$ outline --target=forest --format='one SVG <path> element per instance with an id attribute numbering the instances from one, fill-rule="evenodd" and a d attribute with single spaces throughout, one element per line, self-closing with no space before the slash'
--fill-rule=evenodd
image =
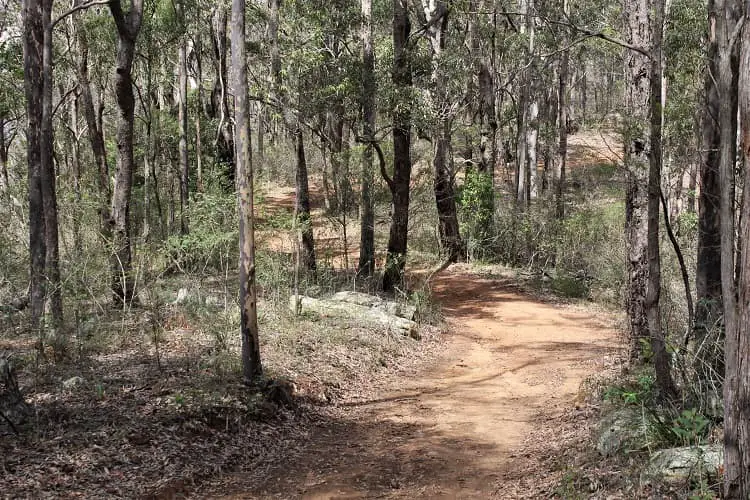
<path id="1" fill-rule="evenodd" d="M 750 498 L 750 207 L 743 187 L 750 182 L 750 0 L 694 0 L 310 0 L 0 0 L 0 498 Z"/>

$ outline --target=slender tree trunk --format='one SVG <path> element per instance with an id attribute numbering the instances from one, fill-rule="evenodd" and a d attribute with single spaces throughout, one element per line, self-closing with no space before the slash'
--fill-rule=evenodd
<path id="1" fill-rule="evenodd" d="M 565 215 L 565 201 L 564 196 L 568 142 L 568 133 L 567 128 L 568 114 L 567 114 L 568 102 L 569 58 L 570 58 L 569 50 L 564 50 L 561 55 L 559 68 L 558 105 L 557 116 L 559 139 L 556 159 L 553 174 L 553 182 L 556 212 L 555 213 L 558 220 L 564 219 Z M 569 4 L 568 0 L 563 0 L 563 11 L 566 16 L 569 14 Z M 562 43 L 568 43 L 568 37 L 565 37 Z"/>
<path id="2" fill-rule="evenodd" d="M 257 129 L 257 163 L 256 174 L 261 175 L 262 173 L 260 168 L 265 158 L 265 124 L 267 112 L 266 107 L 262 102 L 258 102 Z"/>
<path id="3" fill-rule="evenodd" d="M 83 208 L 82 188 L 81 183 L 83 175 L 80 156 L 79 129 L 78 119 L 79 111 L 79 99 L 77 96 L 70 101 L 68 108 L 69 130 L 69 136 L 71 155 L 71 169 L 73 176 L 73 189 L 75 200 L 79 210 Z M 74 242 L 74 249 L 77 255 L 83 255 L 83 248 L 81 230 L 81 219 L 78 215 L 82 212 L 77 212 L 74 216 L 72 223 Z"/>
<path id="4" fill-rule="evenodd" d="M 215 12 L 213 23 L 213 35 L 214 53 L 216 60 L 216 79 L 212 96 L 213 106 L 219 117 L 219 124 L 216 137 L 217 159 L 224 169 L 229 185 L 234 184 L 235 169 L 234 160 L 234 140 L 230 117 L 229 103 L 227 59 L 227 26 L 228 16 L 226 7 L 220 5 Z"/>
<path id="5" fill-rule="evenodd" d="M 452 154 L 452 123 L 456 112 L 452 109 L 454 105 L 449 98 L 445 72 L 442 60 L 448 31 L 449 13 L 447 2 L 422 0 L 422 10 L 420 22 L 426 24 L 430 20 L 435 20 L 427 31 L 432 62 L 431 89 L 432 104 L 436 118 L 432 130 L 432 140 L 434 147 L 433 165 L 434 175 L 434 193 L 437 207 L 439 236 L 442 249 L 449 262 L 455 262 L 464 254 L 464 246 L 460 235 L 455 195 Z"/>
<path id="6" fill-rule="evenodd" d="M 4 194 L 8 197 L 10 196 L 9 190 L 10 186 L 8 167 L 8 158 L 9 144 L 10 140 L 6 137 L 5 126 L 7 122 L 4 116 L 0 116 L 0 173 L 2 176 Z"/>
<path id="7" fill-rule="evenodd" d="M 245 50 L 245 0 L 232 0 L 232 26 L 231 37 L 233 76 L 233 88 L 235 100 L 234 120 L 235 124 L 235 158 L 240 220 L 240 259 L 239 263 L 241 328 L 241 353 L 244 379 L 246 383 L 255 382 L 262 374 L 262 367 L 260 355 L 257 313 L 255 252 L 253 208 L 253 173 L 251 161 L 251 148 L 248 86 Z"/>
<path id="8" fill-rule="evenodd" d="M 648 342 L 649 332 L 644 302 L 647 293 L 648 275 L 648 199 L 647 195 L 648 173 L 648 147 L 649 139 L 648 118 L 651 68 L 647 57 L 635 51 L 625 49 L 625 105 L 628 117 L 623 140 L 626 175 L 626 221 L 625 225 L 628 265 L 626 308 L 628 316 L 631 360 L 641 359 L 643 342 Z M 627 5 L 624 14 L 625 38 L 628 43 L 642 47 L 651 47 L 651 30 L 649 20 L 649 0 L 635 0 Z"/>
<path id="9" fill-rule="evenodd" d="M 361 30 L 363 66 L 362 71 L 362 82 L 363 136 L 367 143 L 362 156 L 361 187 L 361 208 L 360 226 L 361 230 L 358 272 L 361 276 L 371 277 L 375 271 L 374 216 L 373 186 L 374 182 L 373 159 L 373 145 L 376 122 L 376 105 L 375 101 L 377 89 L 374 70 L 375 62 L 373 39 L 372 14 L 372 0 L 362 0 L 361 4 L 362 22 Z"/>
<path id="10" fill-rule="evenodd" d="M 723 315 L 722 300 L 721 202 L 721 185 L 719 181 L 719 169 L 722 161 L 721 127 L 729 127 L 728 134 L 736 134 L 736 121 L 725 112 L 736 108 L 737 83 L 736 66 L 730 64 L 731 74 L 720 72 L 728 66 L 721 66 L 721 54 L 738 50 L 728 46 L 728 33 L 738 21 L 739 11 L 736 7 L 738 1 L 728 0 L 736 8 L 732 11 L 726 11 L 727 2 L 723 0 L 709 0 L 708 65 L 704 84 L 705 98 L 702 120 L 702 155 L 700 169 L 700 186 L 698 216 L 698 241 L 696 279 L 697 300 L 695 326 L 695 370 L 700 377 L 718 383 L 724 372 L 722 345 L 724 337 L 721 321 Z M 720 97 L 719 86 L 729 87 L 727 97 Z M 723 100 L 730 100 L 729 107 L 722 109 L 721 104 Z M 726 17 L 727 12 L 734 12 L 734 18 L 730 19 Z M 729 161 L 734 163 L 734 151 L 726 150 L 733 156 Z"/>
<path id="11" fill-rule="evenodd" d="M 52 0 L 43 0 L 43 23 L 44 29 L 42 77 L 43 81 L 42 108 L 41 139 L 42 171 L 41 175 L 45 234 L 45 268 L 47 284 L 47 297 L 50 316 L 50 326 L 53 334 L 63 323 L 62 284 L 59 266 L 59 245 L 58 216 L 56 190 L 56 176 L 53 155 L 54 142 L 53 127 L 53 104 L 52 100 L 53 88 L 53 76 L 52 27 L 51 22 Z"/>
<path id="12" fill-rule="evenodd" d="M 178 107 L 179 139 L 180 189 L 180 228 L 181 234 L 186 235 L 189 231 L 189 225 L 187 212 L 189 201 L 189 181 L 188 136 L 187 84 L 187 44 L 184 35 L 179 45 L 179 68 L 178 83 L 179 103 Z"/>
<path id="13" fill-rule="evenodd" d="M 78 47 L 79 59 L 77 67 L 77 71 L 80 93 L 80 101 L 83 114 L 87 126 L 88 136 L 97 170 L 98 202 L 97 202 L 99 217 L 99 230 L 105 241 L 110 241 L 112 223 L 109 204 L 111 199 L 111 193 L 109 179 L 109 171 L 103 133 L 103 125 L 97 114 L 93 98 L 89 79 L 88 60 L 89 47 L 86 32 L 80 21 L 76 18 L 75 27 L 75 34 Z M 100 109 L 103 110 L 103 104 L 100 102 Z"/>
<path id="14" fill-rule="evenodd" d="M 663 113 L 662 109 L 663 49 L 663 40 L 665 0 L 653 0 L 651 11 L 653 15 L 650 86 L 650 140 L 648 194 L 647 210 L 648 214 L 647 230 L 648 248 L 648 283 L 644 306 L 647 318 L 652 352 L 653 352 L 656 377 L 656 382 L 663 396 L 672 397 L 678 393 L 672 380 L 665 336 L 661 326 L 660 302 L 661 286 L 660 240 L 659 233 L 662 157 L 662 133 Z"/>
<path id="15" fill-rule="evenodd" d="M 528 186 L 529 190 L 528 197 L 529 202 L 537 198 L 539 193 L 539 183 L 537 151 L 538 151 L 539 113 L 539 108 L 536 97 L 529 103 L 526 144 L 527 146 L 527 160 L 528 164 L 527 169 L 529 180 Z"/>
<path id="16" fill-rule="evenodd" d="M 529 87 L 531 82 L 530 67 L 525 67 L 522 73 L 520 83 L 520 95 L 518 99 L 516 161 L 516 208 L 523 211 L 528 203 L 529 186 L 528 151 L 528 142 L 530 92 Z M 519 11 L 524 18 L 519 28 L 519 33 L 527 37 L 527 43 L 525 48 L 527 58 L 533 57 L 534 43 L 534 35 L 533 0 L 519 0 Z"/>
<path id="17" fill-rule="evenodd" d="M 300 229 L 301 249 L 301 265 L 309 271 L 314 272 L 317 267 L 316 262 L 311 214 L 308 180 L 308 175 L 306 158 L 304 146 L 304 137 L 300 126 L 298 126 L 295 132 L 296 154 L 296 186 L 295 209 Z"/>
<path id="18" fill-rule="evenodd" d="M 114 246 L 111 265 L 113 276 L 112 290 L 115 302 L 124 305 L 131 303 L 135 296 L 134 282 L 131 274 L 132 256 L 130 218 L 130 207 L 133 176 L 135 167 L 134 154 L 134 117 L 135 103 L 132 78 L 132 66 L 135 53 L 135 44 L 141 25 L 143 6 L 142 0 L 133 0 L 129 13 L 123 12 L 120 0 L 112 0 L 109 5 L 118 33 L 116 64 L 114 79 L 115 96 L 118 107 L 117 144 L 117 156 L 115 182 L 112 201 L 113 241 Z"/>
<path id="19" fill-rule="evenodd" d="M 402 103 L 393 112 L 393 130 L 394 170 L 392 179 L 386 178 L 392 197 L 392 215 L 383 281 L 383 291 L 392 291 L 402 284 L 407 252 L 408 231 L 411 164 L 410 148 L 411 140 L 411 106 L 407 103 Z M 394 55 L 392 79 L 399 96 L 407 96 L 412 85 L 411 65 L 408 44 L 411 26 L 408 14 L 408 5 L 405 0 L 393 0 L 393 39 Z"/>
<path id="20" fill-rule="evenodd" d="M 24 63 L 24 76 L 27 117 L 27 129 L 26 134 L 27 144 L 28 180 L 30 271 L 30 299 L 31 325 L 34 330 L 41 330 L 44 311 L 46 290 L 45 269 L 46 249 L 42 178 L 43 164 L 42 151 L 43 89 L 43 43 L 45 31 L 43 21 L 43 0 L 25 0 L 22 11 L 24 30 L 23 41 Z"/>

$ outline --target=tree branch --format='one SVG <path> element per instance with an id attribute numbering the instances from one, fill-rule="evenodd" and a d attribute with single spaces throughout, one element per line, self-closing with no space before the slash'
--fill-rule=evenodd
<path id="1" fill-rule="evenodd" d="M 77 5 L 62 14 L 55 19 L 50 26 L 52 30 L 58 23 L 76 12 L 87 9 L 94 6 L 101 5 L 106 5 L 110 3 L 110 0 L 90 0 L 90 1 L 83 3 Z"/>
<path id="2" fill-rule="evenodd" d="M 366 144 L 372 146 L 375 150 L 377 154 L 378 158 L 380 171 L 381 175 L 387 184 L 390 190 L 393 191 L 394 186 L 394 182 L 392 178 L 387 174 L 386 164 L 384 154 L 380 145 L 378 141 L 372 138 L 366 138 L 358 135 L 355 139 L 358 143 Z"/>

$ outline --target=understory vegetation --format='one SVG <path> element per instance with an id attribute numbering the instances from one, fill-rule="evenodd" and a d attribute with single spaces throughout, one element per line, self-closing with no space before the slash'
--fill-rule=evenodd
<path id="1" fill-rule="evenodd" d="M 0 456 L 0 497 L 157 497 L 200 495 L 224 474 L 241 473 L 254 478 L 300 453 L 316 429 L 333 432 L 342 412 L 432 365 L 460 354 L 443 352 L 463 327 L 445 320 L 451 266 L 472 270 L 464 293 L 477 302 L 461 314 L 476 314 L 483 299 L 470 286 L 484 274 L 544 305 L 584 304 L 595 316 L 614 317 L 622 333 L 619 359 L 588 379 L 575 402 L 565 402 L 560 437 L 550 428 L 551 496 L 750 498 L 750 273 L 750 197 L 745 196 L 750 112 L 750 7 L 737 0 L 547 1 L 334 1 L 80 0 L 67 5 L 49 0 L 0 0 Z M 488 312 L 482 321 L 505 320 Z"/>

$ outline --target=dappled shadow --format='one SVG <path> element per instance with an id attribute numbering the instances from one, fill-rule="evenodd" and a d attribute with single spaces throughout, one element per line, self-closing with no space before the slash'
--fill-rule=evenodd
<path id="1" fill-rule="evenodd" d="M 414 423 L 375 419 L 361 419 L 357 413 L 349 417 L 335 418 L 312 430 L 314 436 L 309 446 L 316 451 L 274 468 L 265 480 L 254 484 L 241 475 L 234 475 L 230 480 L 233 488 L 218 498 L 415 498 L 460 498 L 462 493 L 474 496 L 487 492 L 500 478 L 500 465 L 494 457 L 508 455 L 510 450 L 502 450 L 472 434 L 468 428 L 463 435 L 458 435 L 454 429 L 447 433 L 437 428 Z"/>
<path id="2" fill-rule="evenodd" d="M 190 482 L 203 480 L 222 470 L 235 470 L 242 463 L 258 463 L 281 456 L 287 443 L 301 435 L 294 427 L 298 415 L 277 405 L 264 402 L 233 378 L 223 379 L 209 373 L 191 358 L 171 356 L 157 363 L 153 355 L 130 351 L 73 366 L 51 366 L 32 389 L 27 387 L 26 394 L 35 415 L 19 429 L 21 434 L 0 437 L 0 466 L 3 471 L 2 492 L 16 498 L 64 497 L 111 498 L 171 498 L 187 489 Z M 61 390 L 62 381 L 73 380 L 71 372 L 80 378 Z M 257 443 L 257 435 L 267 436 L 263 443 Z"/>

